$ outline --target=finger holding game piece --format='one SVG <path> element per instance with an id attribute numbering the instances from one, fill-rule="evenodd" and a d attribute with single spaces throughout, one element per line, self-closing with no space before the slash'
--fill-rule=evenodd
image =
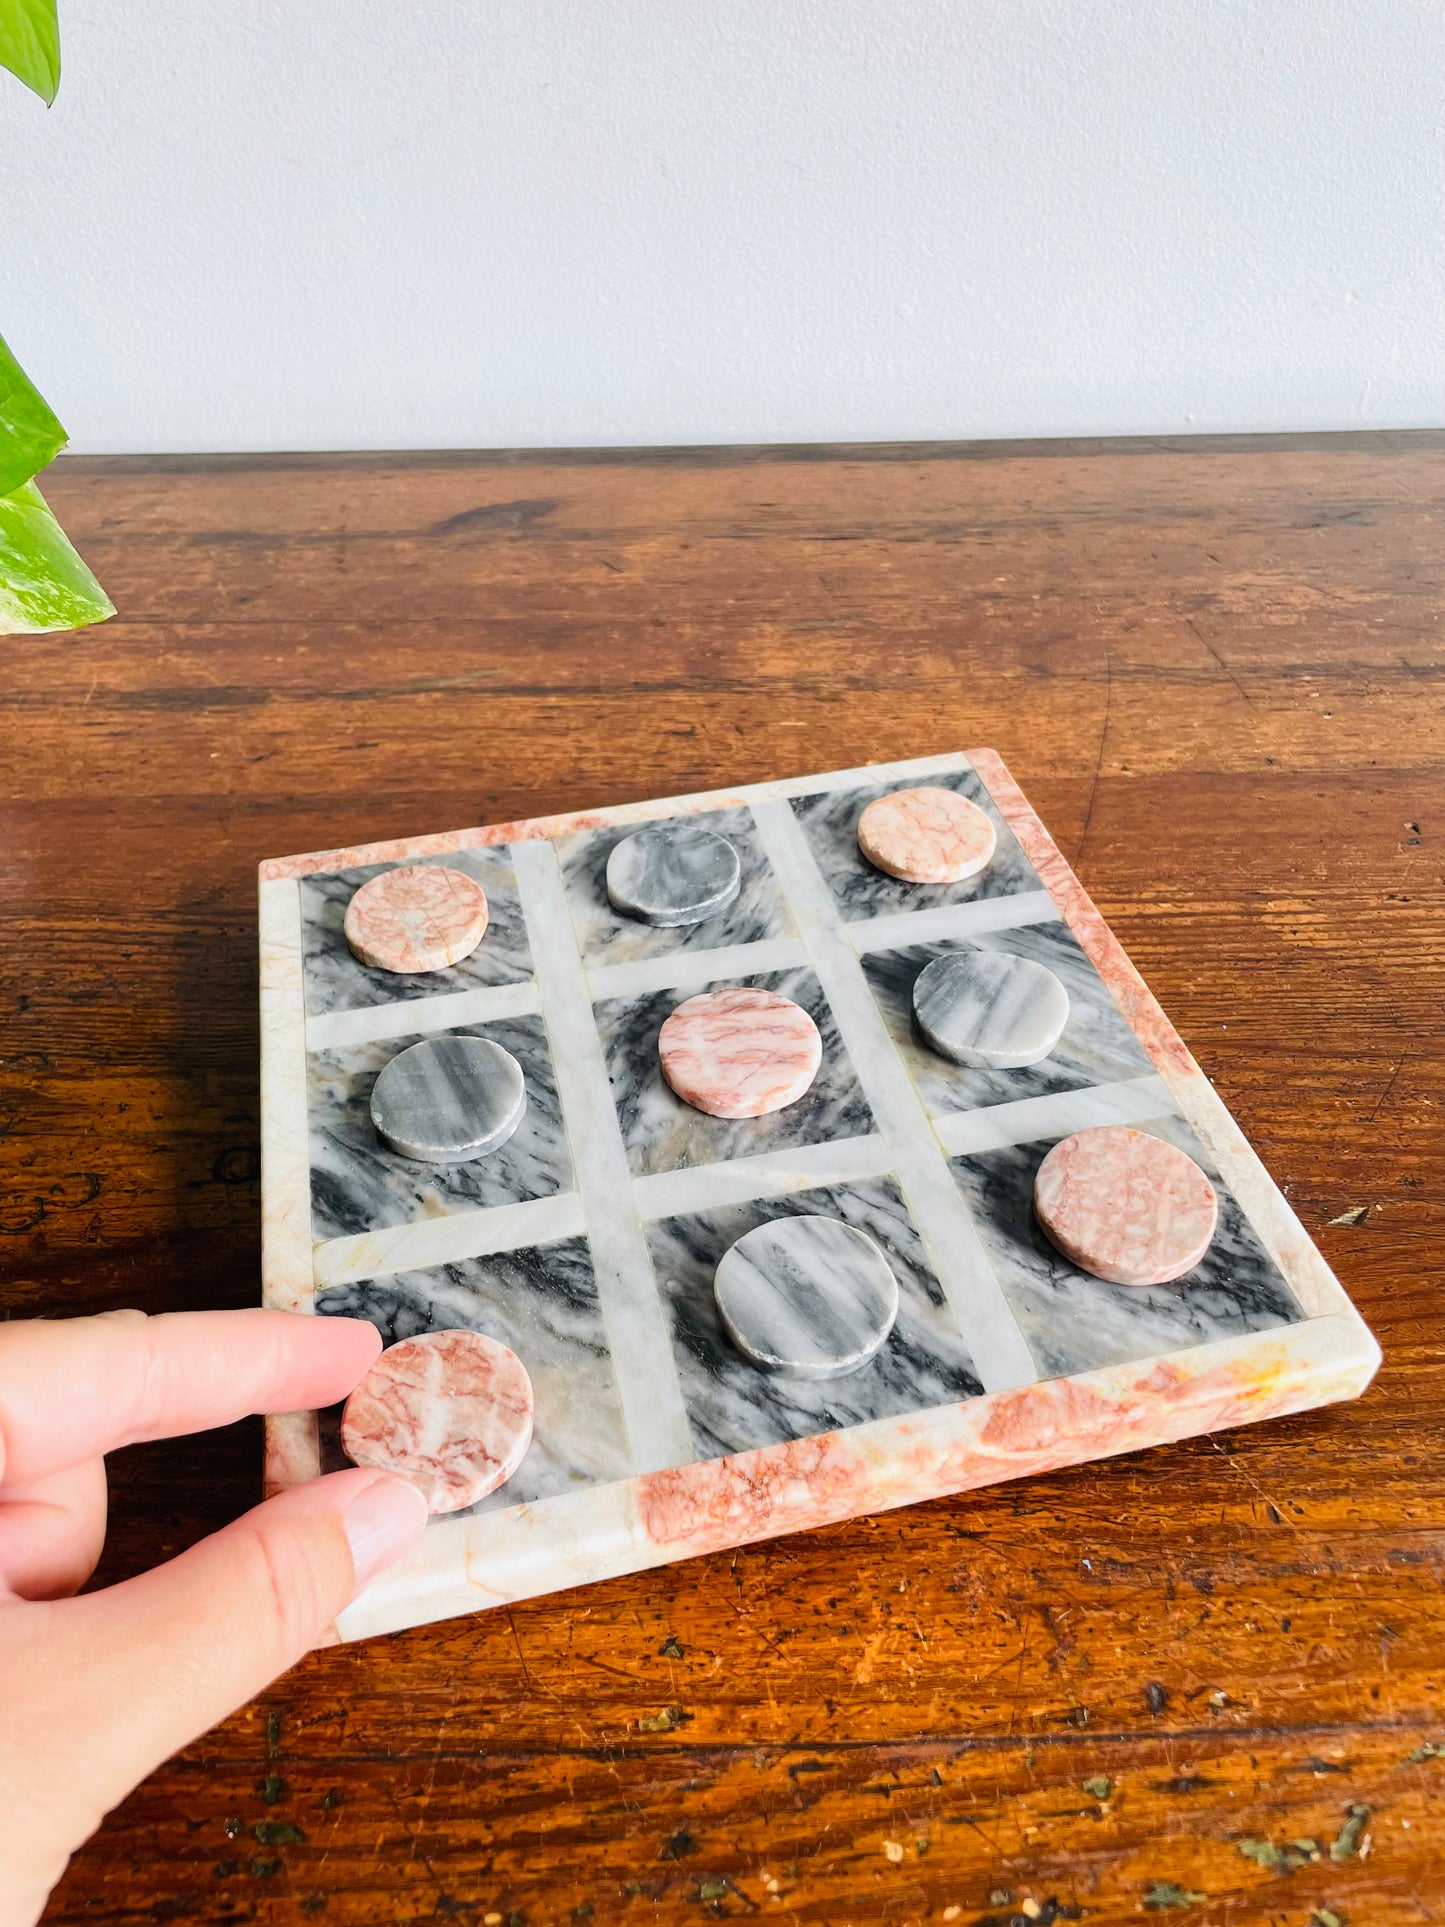
<path id="1" fill-rule="evenodd" d="M 771 1220 L 740 1237 L 723 1255 L 715 1272 L 714 1291 L 720 1319 L 737 1349 L 760 1370 L 780 1376 L 825 1380 L 856 1372 L 878 1352 L 894 1326 L 899 1310 L 898 1282 L 884 1254 L 873 1239 L 843 1221 L 820 1215 L 801 1215 Z"/>
<path id="2" fill-rule="evenodd" d="M 969 950 L 943 955 L 929 963 L 914 982 L 913 1007 L 919 1030 L 934 1051 L 958 1064 L 995 1069 L 1021 1068 L 1040 1062 L 1055 1048 L 1068 1021 L 1070 1005 L 1066 989 L 1058 977 L 1041 963 L 1006 952 Z"/>
<path id="3" fill-rule="evenodd" d="M 686 821 L 650 826 L 621 839 L 610 852 L 606 870 L 606 890 L 612 906 L 621 913 L 656 927 L 678 927 L 702 922 L 725 908 L 739 893 L 742 872 L 736 850 L 728 838 Z"/>
<path id="4" fill-rule="evenodd" d="M 450 1034 L 424 1040 L 398 1053 L 382 1069 L 371 1092 L 370 1113 L 379 1138 L 394 1153 L 417 1161 L 438 1164 L 466 1163 L 496 1151 L 514 1134 L 526 1112 L 525 1079 L 516 1057 L 490 1039 Z"/>
<path id="5" fill-rule="evenodd" d="M 520 1359 L 505 1345 L 467 1329 L 421 1333 L 387 1348 L 347 1399 L 341 1421 L 341 1445 L 354 1463 L 401 1474 L 421 1489 L 433 1514 L 452 1512 L 473 1504 L 504 1484 L 522 1464 L 532 1438 L 534 1403 L 531 1381 Z"/>
<path id="6" fill-rule="evenodd" d="M 792 1000 L 764 989 L 733 987 L 694 996 L 677 1006 L 661 1027 L 658 1044 L 661 1069 L 668 1084 L 680 1098 L 705 1114 L 728 1119 L 753 1118 L 780 1110 L 802 1097 L 815 1080 L 822 1061 L 821 1036 L 810 1014 Z"/>
<path id="7" fill-rule="evenodd" d="M 1081 1131 L 1053 1146 L 1034 1177 L 1034 1209 L 1040 1226 L 1062 1255 L 1083 1270 L 1108 1282 L 1136 1286 L 1163 1285 L 1194 1269 L 1206 1255 L 1218 1222 L 1218 1199 L 1210 1179 L 1191 1157 L 1166 1141 L 1130 1127 L 1102 1126 Z"/>
<path id="8" fill-rule="evenodd" d="M 997 841 L 994 824 L 985 811 L 955 792 L 930 785 L 887 793 L 871 801 L 860 814 L 856 835 L 861 853 L 877 868 L 901 880 L 926 884 L 943 884 L 964 881 L 982 871 L 994 856 Z"/>
<path id="9" fill-rule="evenodd" d="M 481 942 L 488 924 L 488 900 L 480 884 L 463 872 L 440 865 L 416 864 L 385 871 L 357 889 L 346 909 L 343 928 L 347 943 L 360 962 L 398 975 L 442 970 L 470 955 Z"/>

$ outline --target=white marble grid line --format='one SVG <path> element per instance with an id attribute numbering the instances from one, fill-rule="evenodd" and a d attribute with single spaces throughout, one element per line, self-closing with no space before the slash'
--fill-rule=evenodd
<path id="1" fill-rule="evenodd" d="M 791 969 L 807 963 L 807 953 L 799 938 L 777 938 L 713 949 L 681 950 L 658 958 L 584 967 L 594 1000 L 647 995 L 657 991 L 704 984 L 722 979 Z"/>
<path id="2" fill-rule="evenodd" d="M 262 1297 L 264 1305 L 289 1311 L 310 1311 L 314 1295 L 311 1243 L 309 1136 L 307 1104 L 302 926 L 299 884 L 292 879 L 260 881 L 258 913 L 261 1050 L 262 1175 Z M 268 1484 L 289 1485 L 316 1476 L 320 1470 L 318 1422 L 315 1411 L 271 1415 L 267 1420 Z"/>
<path id="3" fill-rule="evenodd" d="M 658 1173 L 634 1181 L 634 1195 L 640 1215 L 647 1221 L 794 1194 L 818 1187 L 862 1181 L 891 1173 L 894 1164 L 882 1139 L 874 1133 L 863 1137 L 808 1145 L 711 1164 Z"/>
<path id="4" fill-rule="evenodd" d="M 533 1013 L 541 1007 L 534 983 L 521 982 L 324 1013 L 307 1018 L 306 1033 L 307 1047 L 314 1052 L 415 1033 L 419 1035 L 462 1026 L 509 1019 Z"/>
<path id="5" fill-rule="evenodd" d="M 938 1114 L 933 1125 L 948 1156 L 960 1156 L 1050 1138 L 1061 1138 L 1079 1130 L 1101 1125 L 1134 1123 L 1178 1113 L 1178 1107 L 1161 1077 L 1154 1073 L 1139 1077 L 995 1105 L 972 1111 Z"/>
<path id="6" fill-rule="evenodd" d="M 511 852 L 539 986 L 553 1064 L 629 1446 L 639 1473 L 693 1462 L 695 1450 L 673 1358 L 671 1336 L 633 1196 L 631 1174 L 556 853 L 550 842 L 517 843 Z"/>
<path id="7" fill-rule="evenodd" d="M 581 1201 L 575 1192 L 557 1196 L 449 1214 L 442 1217 L 330 1239 L 314 1248 L 314 1268 L 317 1287 L 349 1283 L 404 1271 L 421 1270 L 581 1235 L 584 1228 Z"/>
<path id="8" fill-rule="evenodd" d="M 1035 1383 L 1039 1373 L 905 1066 L 894 1045 L 800 825 L 786 801 L 772 801 L 752 806 L 756 824 L 803 936 L 857 1075 L 894 1159 L 904 1198 L 987 1391 Z"/>
<path id="9" fill-rule="evenodd" d="M 961 903 L 941 905 L 910 912 L 891 913 L 845 925 L 853 948 L 860 954 L 905 947 L 909 945 L 960 939 L 1062 919 L 1061 911 L 1047 889 Z"/>

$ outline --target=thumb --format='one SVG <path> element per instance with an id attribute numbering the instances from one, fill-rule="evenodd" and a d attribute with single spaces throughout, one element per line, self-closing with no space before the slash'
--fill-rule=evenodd
<path id="1" fill-rule="evenodd" d="M 62 1602 L 19 1606 L 0 1612 L 0 1678 L 7 1708 L 0 1730 L 0 1782 L 11 1789 L 0 1809 L 0 1869 L 47 1861 L 46 1885 L 57 1877 L 66 1857 L 149 1770 L 246 1701 L 330 1634 L 334 1620 L 362 1585 L 416 1543 L 427 1520 L 426 1500 L 415 1487 L 392 1475 L 357 1468 L 312 1481 L 275 1497 L 163 1566 L 101 1592 Z"/>

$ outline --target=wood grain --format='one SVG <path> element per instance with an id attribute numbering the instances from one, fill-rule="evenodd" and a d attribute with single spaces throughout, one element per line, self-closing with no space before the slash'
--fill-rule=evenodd
<path id="1" fill-rule="evenodd" d="M 76 1860 L 46 1916 L 53 1923 L 643 1921 L 774 1914 L 820 1923 L 1224 1921 L 1393 1927 L 1438 1918 L 1445 1882 L 1445 1743 L 1442 1154 L 1445 436 L 1373 436 L 903 448 L 61 461 L 46 490 L 122 612 L 98 631 L 10 642 L 0 700 L 6 1029 L 0 1229 L 9 1315 L 252 1302 L 259 1254 L 253 867 L 262 856 L 988 742 L 1000 750 L 1383 1340 L 1386 1368 L 1362 1404 L 942 1503 L 317 1656 L 143 1785 Z M 119 1455 L 105 1580 L 174 1552 L 255 1499 L 260 1427 Z"/>

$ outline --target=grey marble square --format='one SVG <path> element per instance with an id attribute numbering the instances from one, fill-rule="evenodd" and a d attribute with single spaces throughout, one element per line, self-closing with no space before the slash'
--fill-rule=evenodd
<path id="1" fill-rule="evenodd" d="M 802 1145 L 866 1135 L 876 1127 L 819 981 L 810 969 L 800 968 L 663 991 L 645 997 L 604 1000 L 593 1007 L 632 1174 L 637 1177 Z M 672 1092 L 660 1070 L 657 1041 L 663 1022 L 678 1004 L 695 994 L 740 984 L 775 991 L 805 1008 L 819 1028 L 823 1061 L 814 1083 L 801 1099 L 777 1112 L 756 1119 L 723 1120 L 697 1111 Z"/>
<path id="2" fill-rule="evenodd" d="M 386 1150 L 378 1140 L 369 1112 L 370 1090 L 385 1063 L 418 1040 L 417 1036 L 384 1039 L 307 1055 L 313 1236 L 317 1241 L 443 1215 L 555 1195 L 573 1188 L 572 1170 L 542 1019 L 529 1016 L 444 1033 L 490 1038 L 512 1053 L 523 1067 L 528 1111 L 514 1134 L 499 1150 L 470 1164 L 426 1165 Z"/>
<path id="3" fill-rule="evenodd" d="M 1223 1182 L 1205 1147 L 1182 1119 L 1160 1119 L 1134 1126 L 1180 1147 L 1208 1172 L 1219 1196 L 1219 1225 L 1210 1250 L 1198 1268 L 1173 1283 L 1155 1287 L 1115 1286 L 1076 1269 L 1049 1243 L 1033 1219 L 1032 1192 L 1035 1173 L 1056 1138 L 951 1159 L 951 1168 L 977 1224 L 1003 1290 L 1045 1377 L 1060 1377 L 1108 1365 L 1146 1359 L 1231 1336 L 1263 1331 L 1297 1322 L 1302 1315 L 1283 1276 Z"/>
<path id="4" fill-rule="evenodd" d="M 846 921 L 1011 895 L 1043 888 L 1041 881 L 980 779 L 971 770 L 873 783 L 796 797 L 790 803 L 825 879 Z M 984 810 L 994 823 L 998 842 L 993 860 L 981 874 L 956 884 L 931 885 L 911 883 L 888 876 L 867 861 L 857 844 L 857 822 L 865 806 L 879 796 L 920 786 L 953 790 Z"/>
<path id="5" fill-rule="evenodd" d="M 587 1243 L 579 1237 L 423 1271 L 324 1289 L 315 1300 L 318 1314 L 363 1318 L 377 1326 L 387 1346 L 423 1332 L 451 1329 L 474 1330 L 512 1348 L 528 1370 L 535 1397 L 534 1435 L 524 1462 L 508 1483 L 467 1511 L 498 1510 L 628 1478 L 634 1473 Z M 339 1406 L 322 1415 L 323 1468 L 332 1471 L 348 1463 L 339 1442 Z"/>
<path id="6" fill-rule="evenodd" d="M 935 1116 L 1148 1075 L 1154 1067 L 1079 942 L 1063 922 L 1051 922 L 960 940 L 867 954 L 860 961 L 890 1031 L 928 1111 Z M 952 1063 L 926 1045 L 913 1019 L 912 992 L 917 976 L 938 956 L 969 949 L 1007 953 L 1038 962 L 1054 972 L 1069 993 L 1070 1013 L 1062 1038 L 1048 1058 L 1025 1068 L 995 1070 Z"/>
<path id="7" fill-rule="evenodd" d="M 343 928 L 346 909 L 355 892 L 379 873 L 408 865 L 381 863 L 300 879 L 304 984 L 307 1016 L 520 982 L 531 978 L 532 963 L 513 867 L 505 849 L 479 848 L 410 860 L 457 869 L 475 879 L 487 893 L 489 918 L 483 941 L 471 955 L 446 970 L 411 974 L 390 972 L 366 966 L 349 950 Z"/>
<path id="8" fill-rule="evenodd" d="M 793 918 L 774 876 L 748 808 L 689 813 L 684 820 L 728 838 L 737 852 L 742 876 L 738 895 L 716 915 L 696 924 L 660 929 L 614 911 L 608 899 L 605 880 L 607 860 L 618 841 L 645 826 L 641 821 L 559 837 L 555 844 L 579 947 L 586 962 L 614 964 L 665 956 L 682 949 L 711 949 L 797 935 Z M 663 816 L 654 821 L 680 820 Z"/>
<path id="9" fill-rule="evenodd" d="M 671 1323 L 674 1354 L 696 1449 L 702 1458 L 715 1458 L 976 1397 L 983 1389 L 895 1183 L 887 1178 L 660 1220 L 646 1228 L 656 1277 Z M 806 1212 L 838 1217 L 873 1237 L 885 1252 L 899 1284 L 900 1312 L 890 1339 L 865 1367 L 846 1377 L 821 1381 L 784 1379 L 757 1370 L 735 1350 L 721 1325 L 712 1289 L 717 1262 L 734 1241 L 763 1222 Z"/>

